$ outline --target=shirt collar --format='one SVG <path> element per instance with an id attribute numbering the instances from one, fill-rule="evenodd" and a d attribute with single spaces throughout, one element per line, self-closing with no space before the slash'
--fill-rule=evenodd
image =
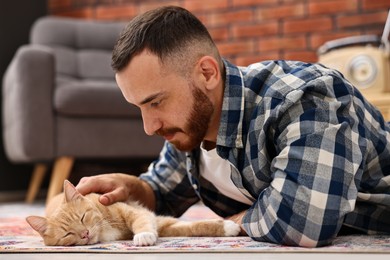
<path id="1" fill-rule="evenodd" d="M 217 138 L 217 145 L 229 147 L 243 148 L 243 127 L 244 105 L 244 82 L 242 73 L 237 66 L 235 66 L 227 61 L 223 60 L 225 68 L 226 74 L 224 94 L 222 107 L 221 118 Z"/>

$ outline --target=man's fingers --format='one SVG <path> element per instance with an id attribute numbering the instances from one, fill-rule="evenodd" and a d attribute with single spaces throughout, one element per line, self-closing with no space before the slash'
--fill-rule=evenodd
<path id="1" fill-rule="evenodd" d="M 77 185 L 76 187 L 77 191 L 84 195 L 94 192 L 94 187 L 96 190 L 93 179 L 89 177 L 83 177 Z"/>
<path id="2" fill-rule="evenodd" d="M 106 206 L 110 205 L 111 204 L 112 204 L 108 195 L 106 194 L 101 196 L 100 195 L 99 201 L 100 203 Z"/>
<path id="3" fill-rule="evenodd" d="M 104 205 L 110 205 L 116 202 L 121 201 L 127 201 L 130 191 L 127 187 L 125 181 L 124 175 L 118 174 L 103 174 L 101 175 L 86 177 L 81 178 L 80 182 L 77 184 L 76 189 L 83 195 L 91 193 L 98 193 L 102 194 L 99 198 L 100 203 Z"/>
<path id="4" fill-rule="evenodd" d="M 124 189 L 123 188 L 120 188 L 116 189 L 111 192 L 106 193 L 100 196 L 99 200 L 101 204 L 106 205 L 110 205 L 116 202 L 120 201 L 124 201 L 127 199 L 127 195 Z"/>

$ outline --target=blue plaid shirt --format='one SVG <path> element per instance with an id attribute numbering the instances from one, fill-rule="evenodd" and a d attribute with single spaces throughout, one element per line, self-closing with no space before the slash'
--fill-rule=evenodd
<path id="1" fill-rule="evenodd" d="M 231 179 L 238 189 L 254 203 L 251 207 L 224 196 L 209 182 L 198 173 L 199 149 L 189 153 L 179 151 L 166 142 L 159 157 L 140 178 L 147 181 L 154 189 L 157 201 L 157 213 L 178 216 L 200 199 L 220 216 L 225 217 L 246 210 L 242 225 L 249 236 L 256 240 L 288 245 L 319 246 L 329 244 L 338 233 L 343 225 L 369 234 L 390 232 L 390 128 L 378 110 L 374 107 L 336 71 L 325 68 L 321 65 L 287 61 L 268 61 L 245 67 L 237 67 L 225 61 L 226 79 L 223 106 L 217 141 L 217 152 L 221 158 L 229 160 L 231 164 Z"/>

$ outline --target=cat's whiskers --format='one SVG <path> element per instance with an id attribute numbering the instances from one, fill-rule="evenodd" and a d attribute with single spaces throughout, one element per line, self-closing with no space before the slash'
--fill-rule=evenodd
<path id="1" fill-rule="evenodd" d="M 91 226 L 89 230 L 91 236 L 94 236 L 96 232 L 96 230 L 100 227 L 104 226 L 105 225 L 104 220 L 104 218 L 102 218 L 100 219 Z"/>
<path id="2" fill-rule="evenodd" d="M 94 243 L 106 241 L 109 241 L 118 239 L 118 237 L 121 237 L 121 232 L 123 229 L 123 223 L 118 221 L 110 221 L 104 218 L 101 218 L 92 225 L 91 226 L 89 231 L 90 237 L 90 241 Z M 114 226 L 117 225 L 117 227 Z"/>

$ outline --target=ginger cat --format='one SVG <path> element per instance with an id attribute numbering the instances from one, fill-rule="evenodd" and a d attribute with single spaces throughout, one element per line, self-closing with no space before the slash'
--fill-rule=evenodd
<path id="1" fill-rule="evenodd" d="M 216 219 L 195 221 L 191 222 L 186 221 L 182 221 L 172 217 L 157 216 L 152 212 L 147 209 L 136 202 L 118 202 L 108 206 L 104 206 L 98 202 L 99 194 L 89 194 L 83 197 L 69 181 L 64 181 L 64 192 L 58 195 L 50 201 L 47 207 L 46 212 L 47 217 L 31 216 L 25 218 L 31 227 L 41 235 L 46 246 L 62 246 L 85 245 L 108 241 L 133 239 L 134 246 L 150 246 L 156 243 L 158 236 L 164 237 L 183 236 L 235 236 L 239 234 L 240 230 L 239 225 L 229 220 L 220 220 Z"/>

